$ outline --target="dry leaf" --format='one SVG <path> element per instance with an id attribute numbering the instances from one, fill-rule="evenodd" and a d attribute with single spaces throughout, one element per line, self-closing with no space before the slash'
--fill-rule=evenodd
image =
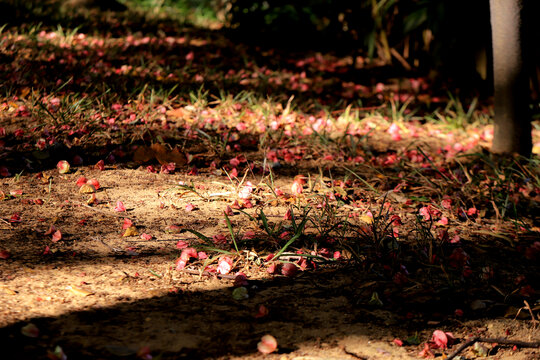
<path id="1" fill-rule="evenodd" d="M 154 150 L 149 147 L 143 146 L 139 146 L 141 147 L 138 147 L 134 154 L 133 158 L 135 162 L 140 163 L 145 163 L 151 161 L 155 156 Z"/>
<path id="2" fill-rule="evenodd" d="M 184 154 L 179 152 L 177 148 L 170 150 L 164 146 L 158 143 L 154 143 L 151 147 L 154 153 L 155 157 L 161 165 L 166 165 L 170 163 L 174 163 L 178 166 L 182 166 L 187 163 L 187 159 Z"/>
<path id="3" fill-rule="evenodd" d="M 80 188 L 79 193 L 84 194 L 90 194 L 95 192 L 96 190 L 96 189 L 93 185 L 86 183 L 87 184 L 83 184 Z"/>
<path id="4" fill-rule="evenodd" d="M 183 119 L 186 115 L 189 116 L 189 112 L 187 112 L 184 108 L 180 107 L 179 108 L 168 110 L 166 114 L 170 117 L 172 118 L 176 118 Z"/>
<path id="5" fill-rule="evenodd" d="M 361 215 L 363 216 L 359 216 L 359 220 L 365 223 L 369 224 L 373 223 L 373 217 L 365 215 Z"/>
<path id="6" fill-rule="evenodd" d="M 168 158 L 169 162 L 173 162 L 178 166 L 183 166 L 187 163 L 187 159 L 185 155 L 178 150 L 178 148 L 174 148 L 168 155 Z"/>
<path id="7" fill-rule="evenodd" d="M 153 150 L 155 156 L 159 163 L 162 165 L 168 164 L 168 160 L 167 162 L 166 157 L 168 151 L 166 147 L 158 143 L 156 143 L 151 145 L 151 150 Z"/>
<path id="8" fill-rule="evenodd" d="M 84 289 L 79 288 L 70 286 L 68 286 L 65 288 L 74 294 L 80 296 L 86 296 L 93 295 L 93 293 Z"/>
<path id="9" fill-rule="evenodd" d="M 123 237 L 137 236 L 138 234 L 138 232 L 135 226 L 130 226 L 132 227 L 127 228 L 123 235 Z"/>
<path id="10" fill-rule="evenodd" d="M 97 203 L 97 199 L 95 193 L 91 194 L 90 197 L 86 200 L 86 204 L 89 205 L 95 204 Z"/>
<path id="11" fill-rule="evenodd" d="M 9 288 L 5 287 L 3 287 L 4 292 L 9 295 L 16 295 L 17 293 L 17 292 Z"/>

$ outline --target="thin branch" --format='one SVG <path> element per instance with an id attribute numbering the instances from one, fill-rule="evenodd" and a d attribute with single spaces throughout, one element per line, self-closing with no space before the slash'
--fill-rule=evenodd
<path id="1" fill-rule="evenodd" d="M 200 272 L 202 271 L 197 270 L 187 269 L 183 269 L 183 272 L 194 275 L 199 275 L 211 277 L 216 277 L 226 279 L 235 280 L 236 276 L 235 275 L 221 274 L 217 273 L 213 273 L 206 271 Z"/>
<path id="2" fill-rule="evenodd" d="M 507 345 L 513 345 L 526 348 L 540 348 L 540 341 L 534 342 L 525 342 L 517 340 L 512 340 L 501 338 L 485 338 L 477 337 L 471 339 L 464 343 L 457 349 L 447 357 L 447 360 L 450 360 L 454 358 L 462 351 L 466 348 L 472 345 L 476 342 L 495 343 Z"/>

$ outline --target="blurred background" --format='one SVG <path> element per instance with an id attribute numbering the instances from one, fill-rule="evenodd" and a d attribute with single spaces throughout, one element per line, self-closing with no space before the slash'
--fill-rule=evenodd
<path id="1" fill-rule="evenodd" d="M 91 32 L 106 26 L 108 31 L 120 31 L 124 28 L 138 26 L 144 31 L 171 33 L 177 31 L 177 24 L 225 33 L 231 40 L 262 48 L 280 48 L 295 52 L 310 51 L 332 52 L 340 56 L 348 55 L 353 78 L 355 69 L 375 69 L 387 76 L 427 76 L 465 94 L 488 96 L 492 93 L 489 6 L 489 0 L 468 1 L 420 0 L 219 0 L 1 0 L 0 5 L 0 23 L 15 26 L 32 23 L 47 25 L 59 24 L 65 28 L 77 28 L 83 32 Z M 540 30 L 532 26 L 524 35 L 534 102 L 538 101 L 539 56 Z M 524 17 L 540 14 L 540 1 L 525 1 Z M 100 18 L 93 16 L 95 11 L 115 13 L 116 22 L 105 24 Z"/>

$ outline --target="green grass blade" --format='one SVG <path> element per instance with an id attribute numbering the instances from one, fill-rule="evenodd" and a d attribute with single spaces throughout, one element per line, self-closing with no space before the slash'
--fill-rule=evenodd
<path id="1" fill-rule="evenodd" d="M 195 235 L 206 243 L 210 245 L 214 245 L 211 239 L 211 238 L 208 237 L 204 235 L 197 231 L 190 229 L 186 229 L 186 231 L 190 232 Z"/>
<path id="2" fill-rule="evenodd" d="M 236 252 L 238 253 L 239 251 L 232 226 L 231 222 L 227 214 L 225 213 L 224 213 L 226 221 L 227 226 L 231 235 L 231 238 L 235 248 Z"/>

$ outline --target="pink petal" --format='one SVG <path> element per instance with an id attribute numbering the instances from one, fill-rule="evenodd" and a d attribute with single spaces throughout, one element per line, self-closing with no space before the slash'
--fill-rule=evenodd
<path id="1" fill-rule="evenodd" d="M 183 249 L 181 254 L 180 259 L 187 261 L 185 262 L 189 261 L 190 258 L 197 258 L 198 256 L 197 250 L 191 247 L 189 247 L 184 249 Z"/>
<path id="2" fill-rule="evenodd" d="M 152 239 L 153 236 L 146 233 L 144 233 L 140 235 L 141 239 L 148 241 Z"/>
<path id="3" fill-rule="evenodd" d="M 133 222 L 130 219 L 126 218 L 125 218 L 122 226 L 122 230 L 123 228 L 124 230 L 129 228 L 133 226 Z"/>
<path id="4" fill-rule="evenodd" d="M 60 230 L 56 230 L 52 236 L 52 240 L 53 242 L 57 242 L 62 239 L 62 232 L 61 234 Z"/>
<path id="5" fill-rule="evenodd" d="M 186 261 L 182 260 L 178 260 L 176 263 L 176 270 L 182 270 L 186 267 L 187 263 Z"/>
<path id="6" fill-rule="evenodd" d="M 223 275 L 226 274 L 227 274 L 231 271 L 232 267 L 232 259 L 227 256 L 222 256 L 224 257 L 221 257 L 218 263 L 217 272 Z"/>
<path id="7" fill-rule="evenodd" d="M 96 190 L 100 188 L 100 184 L 99 184 L 98 180 L 94 179 L 91 179 L 87 181 L 88 184 L 93 185 Z"/>
<path id="8" fill-rule="evenodd" d="M 188 247 L 189 245 L 190 244 L 185 241 L 181 240 L 179 240 L 176 245 L 176 248 L 179 249 L 183 249 Z"/>
<path id="9" fill-rule="evenodd" d="M 261 340 L 257 345 L 258 351 L 264 354 L 269 354 L 273 352 L 277 349 L 277 340 L 271 335 L 266 335 L 261 338 Z"/>
<path id="10" fill-rule="evenodd" d="M 126 210 L 126 209 L 122 201 L 117 201 L 116 206 L 114 210 L 118 212 L 125 212 Z"/>
<path id="11" fill-rule="evenodd" d="M 443 349 L 445 349 L 447 347 L 448 341 L 447 335 L 442 331 L 440 330 L 435 330 L 432 337 L 432 341 L 439 347 Z"/>

